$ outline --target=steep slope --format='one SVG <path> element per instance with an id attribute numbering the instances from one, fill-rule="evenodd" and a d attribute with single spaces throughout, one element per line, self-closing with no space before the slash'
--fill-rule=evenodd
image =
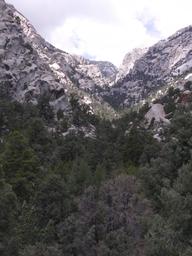
<path id="1" fill-rule="evenodd" d="M 117 106 L 129 106 L 139 102 L 144 99 L 145 99 L 155 90 L 160 89 L 167 84 L 172 83 L 180 77 L 190 71 L 192 67 L 192 25 L 177 32 L 173 35 L 167 39 L 159 42 L 153 46 L 149 48 L 145 54 L 135 61 L 135 63 L 133 67 L 130 71 L 124 78 L 117 81 L 111 90 L 109 95 L 107 95 L 107 99 L 113 104 Z"/>
<path id="2" fill-rule="evenodd" d="M 130 52 L 126 54 L 120 67 L 118 73 L 116 77 L 116 81 L 122 80 L 130 71 L 134 66 L 135 62 L 139 59 L 147 52 L 147 48 L 135 48 Z"/>
<path id="3" fill-rule="evenodd" d="M 56 110 L 61 109 L 66 111 L 69 106 L 69 97 L 72 92 L 77 93 L 82 101 L 90 105 L 100 105 L 101 99 L 98 95 L 98 92 L 103 91 L 114 79 L 118 70 L 113 64 L 106 62 L 102 62 L 90 61 L 82 57 L 71 55 L 54 47 L 43 39 L 25 17 L 18 12 L 14 7 L 5 3 L 4 0 L 0 0 L 0 60 L 0 74 L 1 90 L 5 90 L 12 97 L 22 102 L 31 102 L 36 103 L 39 96 L 49 92 L 51 99 L 51 103 Z M 106 106 L 107 110 L 110 108 Z"/>

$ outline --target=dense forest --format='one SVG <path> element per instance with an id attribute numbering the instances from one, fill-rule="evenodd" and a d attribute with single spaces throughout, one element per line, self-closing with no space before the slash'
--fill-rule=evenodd
<path id="1" fill-rule="evenodd" d="M 74 95 L 71 96 L 72 113 L 66 116 L 61 112 L 54 113 L 46 96 L 40 98 L 36 106 L 29 104 L 22 104 L 12 101 L 1 92 L 0 103 L 0 255 L 9 256 L 128 256 L 192 256 L 192 250 L 192 150 L 192 106 L 177 104 L 173 99 L 178 90 L 170 89 L 163 101 L 166 111 L 172 113 L 170 125 L 163 128 L 162 141 L 157 141 L 153 136 L 154 123 L 146 127 L 144 116 L 149 106 L 145 105 L 138 111 L 131 110 L 118 119 L 110 121 L 94 116 L 86 105 L 80 105 Z M 94 127 L 94 131 L 89 137 L 79 130 L 74 130 L 68 133 L 68 128 L 72 126 L 77 127 Z"/>

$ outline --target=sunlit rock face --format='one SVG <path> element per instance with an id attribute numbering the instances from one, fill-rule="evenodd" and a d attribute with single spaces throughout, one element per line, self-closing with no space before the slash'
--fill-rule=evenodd
<path id="1" fill-rule="evenodd" d="M 192 25 L 177 32 L 166 40 L 163 40 L 151 47 L 145 52 L 141 54 L 141 57 L 137 58 L 132 66 L 131 62 L 131 70 L 130 67 L 129 61 L 126 68 L 130 71 L 123 78 L 116 82 L 110 92 L 110 94 L 114 101 L 118 105 L 124 105 L 128 106 L 133 105 L 148 97 L 152 91 L 157 90 L 157 88 L 160 88 L 167 84 L 174 82 L 174 80 L 190 71 L 192 68 Z"/>
<path id="2" fill-rule="evenodd" d="M 84 97 L 89 98 L 89 105 L 94 101 L 103 101 L 99 94 L 110 87 L 116 76 L 117 72 L 117 68 L 112 64 L 108 62 L 103 62 L 91 61 L 79 56 L 69 54 L 54 47 L 43 39 L 36 31 L 27 19 L 12 6 L 7 4 L 1 0 L 0 4 L 0 81 L 2 90 L 7 90 L 11 97 L 21 102 L 31 102 L 36 103 L 39 96 L 46 93 L 50 94 L 50 98 L 52 105 L 56 108 L 64 110 L 68 108 L 69 98 L 70 94 L 76 92 L 79 96 L 84 101 Z"/>
<path id="3" fill-rule="evenodd" d="M 166 118 L 166 114 L 164 108 L 165 107 L 161 104 L 153 104 L 148 112 L 146 113 L 145 117 L 150 125 L 153 120 L 155 120 L 153 121 L 160 123 L 158 122 L 162 122 L 166 124 L 170 124 L 170 121 Z"/>
<path id="4" fill-rule="evenodd" d="M 142 57 L 147 51 L 149 49 L 145 48 L 135 48 L 130 52 L 126 54 L 124 58 L 122 63 L 119 68 L 119 71 L 116 77 L 116 81 L 118 81 L 124 78 L 130 71 L 134 66 L 136 61 Z"/>

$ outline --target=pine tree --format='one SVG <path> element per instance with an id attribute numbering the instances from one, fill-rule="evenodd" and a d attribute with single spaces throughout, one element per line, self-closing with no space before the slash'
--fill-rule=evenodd
<path id="1" fill-rule="evenodd" d="M 6 181 L 8 181 L 13 187 L 14 191 L 21 200 L 27 199 L 28 200 L 33 192 L 36 184 L 37 174 L 39 170 L 38 159 L 34 151 L 30 147 L 26 139 L 21 133 L 17 132 L 12 132 L 14 133 L 10 134 L 5 144 L 4 152 L 0 155 L 1 167 L 3 173 Z"/>

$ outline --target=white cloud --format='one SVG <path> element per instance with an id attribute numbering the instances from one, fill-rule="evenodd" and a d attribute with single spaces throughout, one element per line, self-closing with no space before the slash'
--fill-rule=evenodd
<path id="1" fill-rule="evenodd" d="M 153 17 L 155 26 L 161 33 L 163 37 L 168 36 L 172 33 L 179 29 L 189 25 L 192 23 L 191 8 L 192 10 L 192 1 L 190 0 L 174 1 L 176 0 L 144 0 L 145 4 L 144 3 L 143 13 L 143 17 L 147 18 L 146 17 L 145 11 L 146 12 L 148 17 Z"/>
<path id="2" fill-rule="evenodd" d="M 136 47 L 142 47 L 147 46 L 161 39 L 170 35 L 180 28 L 190 25 L 192 21 L 191 11 L 192 7 L 192 0 L 186 0 L 179 1 L 173 0 L 84 0 L 22 0 L 9 0 L 27 16 L 37 28 L 39 32 L 55 45 L 63 50 L 86 56 L 92 56 L 98 60 L 108 60 L 118 65 L 120 64 L 125 53 Z"/>
<path id="3" fill-rule="evenodd" d="M 50 41 L 59 48 L 63 48 L 67 51 L 82 55 L 93 55 L 98 60 L 108 60 L 112 61 L 117 64 L 121 63 L 124 55 L 130 50 L 135 47 L 143 47 L 148 44 L 154 42 L 154 39 L 146 33 L 146 30 L 142 24 L 142 23 L 135 19 L 130 21 L 127 26 L 123 25 L 106 23 L 105 24 L 93 21 L 87 19 L 69 18 L 63 25 L 55 29 L 50 35 Z"/>
<path id="4" fill-rule="evenodd" d="M 110 0 L 5 0 L 12 4 L 26 16 L 35 26 L 39 30 L 44 33 L 48 33 L 48 30 L 53 29 L 53 27 L 61 25 L 67 18 L 72 17 L 87 17 L 91 19 L 95 19 L 103 21 L 109 20 L 111 22 L 114 17 L 112 8 L 110 4 Z"/>

